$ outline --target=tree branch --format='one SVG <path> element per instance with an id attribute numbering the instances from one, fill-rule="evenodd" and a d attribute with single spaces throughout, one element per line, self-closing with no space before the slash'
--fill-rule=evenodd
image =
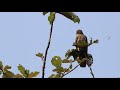
<path id="1" fill-rule="evenodd" d="M 79 65 L 78 65 L 71 70 L 65 74 L 62 75 L 61 78 L 68 74 L 77 68 Z"/>
<path id="2" fill-rule="evenodd" d="M 43 63 L 42 74 L 42 78 L 44 78 L 45 72 L 45 68 L 47 55 L 48 51 L 51 41 L 52 34 L 53 28 L 53 24 L 54 20 L 53 20 L 51 25 L 50 34 L 49 40 L 48 43 L 45 53 L 45 57 Z M 55 20 L 55 17 L 54 18 Z"/>
<path id="3" fill-rule="evenodd" d="M 89 66 L 91 72 L 90 72 L 93 78 L 95 78 L 94 75 L 94 74 L 91 67 Z"/>

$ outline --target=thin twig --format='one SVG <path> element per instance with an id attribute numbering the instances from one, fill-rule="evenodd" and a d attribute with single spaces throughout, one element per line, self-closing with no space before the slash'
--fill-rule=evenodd
<path id="1" fill-rule="evenodd" d="M 61 78 L 68 74 L 77 68 L 79 65 L 78 65 L 71 70 L 65 74 L 61 76 Z"/>
<path id="2" fill-rule="evenodd" d="M 90 72 L 93 78 L 95 78 L 94 75 L 94 74 L 91 67 L 89 66 L 91 72 Z"/>
<path id="3" fill-rule="evenodd" d="M 86 45 L 87 47 L 90 46 L 95 43 L 98 43 L 98 40 L 94 40 L 94 41 L 89 43 Z M 79 47 L 80 46 L 75 44 L 77 43 L 73 43 L 72 47 L 73 46 L 75 46 Z"/>
<path id="4" fill-rule="evenodd" d="M 70 65 L 69 68 L 68 68 L 63 72 L 65 75 L 65 71 L 66 72 L 70 69 Z M 72 65 L 72 63 L 75 61 L 73 61 L 69 64 Z"/>
<path id="5" fill-rule="evenodd" d="M 88 67 L 90 68 L 90 72 L 93 78 L 95 78 L 94 75 L 93 71 L 92 70 L 91 65 L 87 62 Z"/>
<path id="6" fill-rule="evenodd" d="M 44 57 L 41 57 L 41 58 L 44 63 Z"/>
<path id="7" fill-rule="evenodd" d="M 49 39 L 47 47 L 45 53 L 45 57 L 43 63 L 42 74 L 42 78 L 44 78 L 45 72 L 45 68 L 47 55 L 50 44 L 52 35 L 53 28 L 53 24 L 54 20 L 53 19 L 51 26 Z M 55 17 L 54 18 L 55 20 Z"/>

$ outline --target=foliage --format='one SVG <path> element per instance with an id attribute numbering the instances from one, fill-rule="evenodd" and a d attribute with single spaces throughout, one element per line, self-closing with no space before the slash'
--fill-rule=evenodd
<path id="1" fill-rule="evenodd" d="M 64 72 L 68 72 L 70 70 L 66 68 L 63 68 L 62 65 L 63 61 L 62 63 L 63 60 L 58 56 L 54 56 L 51 61 L 52 65 L 55 66 L 55 67 L 56 68 L 51 71 L 56 72 L 56 74 L 52 74 L 49 78 L 54 78 L 52 77 L 58 78 L 62 77 L 61 76 Z"/>
<path id="2" fill-rule="evenodd" d="M 57 12 L 60 14 L 71 20 L 75 23 L 80 23 L 80 19 L 75 13 L 71 12 Z"/>
<path id="3" fill-rule="evenodd" d="M 86 67 L 87 64 L 89 68 L 91 66 L 93 62 L 93 58 L 91 54 L 88 54 L 86 58 L 79 57 L 82 56 L 78 53 L 80 52 L 75 49 L 70 49 L 72 50 L 69 49 L 65 54 L 65 59 L 62 60 L 60 57 L 61 56 L 54 56 L 51 61 L 52 65 L 56 67 L 56 68 L 51 71 L 56 72 L 56 74 L 53 74 L 48 77 L 51 78 L 62 78 L 66 75 L 70 73 L 72 71 L 78 67 L 79 64 L 80 67 Z M 89 44 L 87 45 L 89 46 L 95 43 L 98 43 L 98 40 L 94 40 L 94 41 L 91 39 Z M 62 67 L 63 64 L 69 64 L 69 67 L 67 68 Z M 78 64 L 77 66 L 73 68 L 73 64 L 74 62 L 78 62 Z M 72 56 L 74 59 L 75 60 L 70 59 L 70 60 L 68 59 Z"/>
<path id="4" fill-rule="evenodd" d="M 38 52 L 40 53 L 35 54 L 36 56 L 41 58 L 43 62 L 44 57 L 43 54 L 43 53 Z"/>
<path id="5" fill-rule="evenodd" d="M 21 74 L 14 74 L 14 73 L 10 71 L 11 67 L 12 66 L 5 65 L 7 66 L 3 66 L 2 61 L 0 61 L 0 68 L 1 66 L 0 71 L 0 75 L 2 75 L 2 78 L 30 78 L 35 77 L 40 73 L 36 71 L 35 72 L 31 72 L 27 69 L 26 69 L 21 65 L 19 63 L 18 70 L 19 70 Z"/>
<path id="6" fill-rule="evenodd" d="M 54 56 L 51 61 L 52 65 L 55 67 L 52 71 L 56 74 L 52 74 L 48 77 L 51 78 L 62 78 L 66 75 L 73 71 L 74 70 L 79 66 L 82 67 L 86 67 L 86 63 L 92 72 L 92 70 L 90 66 L 92 65 L 93 61 L 93 58 L 91 54 L 88 54 L 84 59 L 81 55 L 80 51 L 79 51 L 76 49 L 69 49 L 65 54 L 65 58 L 63 59 L 62 60 L 60 56 Z M 44 74 L 45 70 L 46 60 L 48 49 L 50 45 L 50 42 L 52 34 L 53 24 L 55 20 L 55 15 L 58 14 L 59 14 L 67 18 L 75 23 L 80 23 L 80 19 L 75 13 L 71 12 L 43 12 L 43 15 L 45 15 L 49 13 L 48 20 L 51 26 L 50 35 L 49 42 L 48 40 L 48 45 L 46 49 L 45 55 L 44 57 L 43 53 L 38 52 L 37 54 L 34 54 L 38 57 L 42 59 L 43 63 L 42 73 L 42 77 L 44 78 Z M 4 66 L 1 60 L 0 63 L 0 75 L 2 75 L 2 78 L 31 78 L 35 77 L 40 73 L 36 71 L 34 72 L 30 72 L 30 70 L 26 69 L 25 68 L 25 67 L 20 64 L 18 65 L 18 69 L 20 73 L 16 74 L 14 74 L 14 73 L 10 71 L 11 67 L 11 66 L 8 65 Z M 94 40 L 93 42 L 92 37 L 89 44 L 88 44 L 85 42 L 83 42 L 76 46 L 78 46 L 83 47 L 93 45 L 91 44 L 98 43 L 98 40 Z M 73 66 L 74 61 L 75 62 L 78 62 L 78 65 L 77 66 Z M 67 68 L 63 67 L 63 64 L 68 64 L 68 67 Z M 69 58 L 72 57 L 73 57 L 73 60 Z M 74 42 L 73 45 L 74 46 L 75 46 Z M 92 74 L 93 76 L 93 71 Z"/>
<path id="7" fill-rule="evenodd" d="M 50 14 L 48 18 L 48 20 L 50 23 L 50 25 L 53 20 L 54 15 L 55 17 L 55 13 L 58 13 L 62 15 L 71 20 L 75 23 L 80 23 L 80 19 L 75 13 L 71 12 L 50 12 Z M 43 15 L 45 15 L 49 12 L 43 12 Z"/>

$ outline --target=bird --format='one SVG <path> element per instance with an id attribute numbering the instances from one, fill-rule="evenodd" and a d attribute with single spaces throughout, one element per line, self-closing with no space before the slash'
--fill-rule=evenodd
<path id="1" fill-rule="evenodd" d="M 85 36 L 82 30 L 78 29 L 76 32 L 76 40 L 75 38 L 76 49 L 79 51 L 81 51 L 85 54 L 87 54 L 88 48 L 88 42 L 86 34 Z"/>
<path id="2" fill-rule="evenodd" d="M 79 53 L 77 59 L 81 59 L 80 60 L 84 59 L 85 61 L 79 65 L 82 67 L 86 67 L 86 62 L 85 58 L 87 57 L 88 47 L 88 42 L 86 34 L 85 36 L 82 30 L 78 29 L 76 32 L 75 44 L 74 42 L 75 45 L 73 46 L 75 46 L 78 53 Z"/>

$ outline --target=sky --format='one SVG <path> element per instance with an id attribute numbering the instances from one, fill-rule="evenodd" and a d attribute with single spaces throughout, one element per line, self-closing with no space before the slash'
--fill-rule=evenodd
<path id="1" fill-rule="evenodd" d="M 92 55 L 94 59 L 92 67 L 95 77 L 96 78 L 116 78 L 120 77 L 120 56 L 119 58 L 120 42 L 119 38 L 120 30 L 120 12 L 76 12 L 74 13 L 80 17 L 80 23 L 75 23 L 61 15 L 57 14 L 56 13 L 56 18 L 54 24 L 53 32 L 52 37 L 51 44 L 48 52 L 46 68 L 45 72 L 45 76 L 46 78 L 50 76 L 51 74 L 55 74 L 51 70 L 55 68 L 51 63 L 51 59 L 55 56 L 60 56 L 63 60 L 65 57 L 65 53 L 66 53 L 68 49 L 72 49 L 76 47 L 71 46 L 75 40 L 75 34 L 77 29 L 81 29 L 87 37 L 89 41 L 92 36 L 93 40 L 99 39 L 99 43 L 91 45 L 88 50 L 88 53 L 92 54 Z M 38 52 L 45 53 L 48 41 L 50 29 L 50 25 L 48 21 L 48 14 L 44 16 L 43 17 L 42 12 L 0 12 L 0 59 L 3 63 L 5 65 L 9 65 L 13 68 L 10 70 L 16 74 L 19 73 L 17 67 L 20 63 L 21 64 L 27 69 L 31 71 L 38 71 L 41 73 L 36 77 L 41 78 L 42 74 L 42 60 L 34 55 L 38 53 Z M 90 71 L 88 67 L 84 68 L 77 67 L 79 68 L 76 69 L 72 72 L 64 77 L 65 78 L 90 78 L 92 77 L 90 73 Z M 77 63 L 73 63 L 73 67 L 77 65 Z"/>

